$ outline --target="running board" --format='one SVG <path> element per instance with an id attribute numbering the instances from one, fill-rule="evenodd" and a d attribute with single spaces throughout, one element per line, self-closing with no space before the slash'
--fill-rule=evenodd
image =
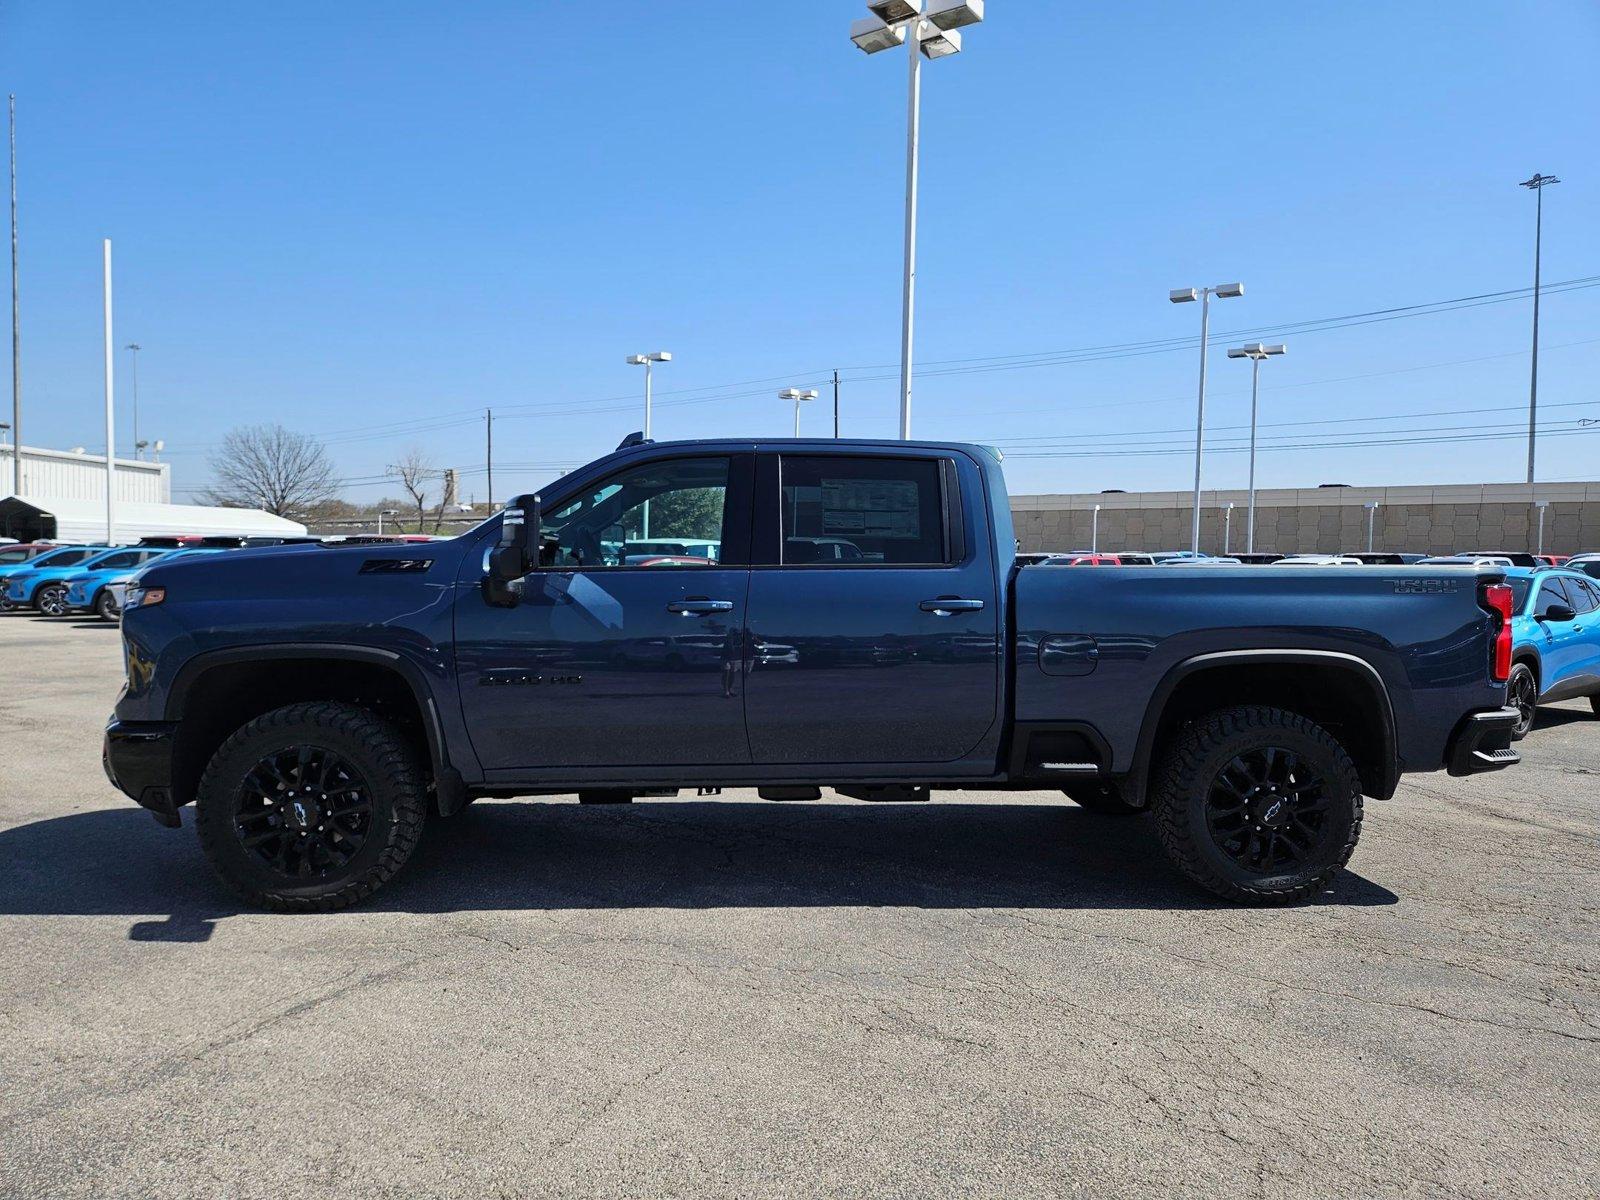
<path id="1" fill-rule="evenodd" d="M 1055 773 L 1098 776 L 1100 772 L 1099 765 L 1092 763 L 1062 762 L 1044 762 L 1039 764 L 1039 769 Z"/>

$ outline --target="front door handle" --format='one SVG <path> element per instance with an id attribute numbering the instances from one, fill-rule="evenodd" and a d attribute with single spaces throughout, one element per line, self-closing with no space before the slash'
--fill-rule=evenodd
<path id="1" fill-rule="evenodd" d="M 733 602 L 729 600 L 718 600 L 701 597 L 691 597 L 686 599 L 670 601 L 666 606 L 667 612 L 684 616 L 732 612 Z"/>
<path id="2" fill-rule="evenodd" d="M 948 616 L 958 612 L 970 612 L 983 610 L 985 604 L 985 600 L 954 597 L 943 597 L 939 598 L 923 600 L 919 606 L 922 611 L 941 616 Z"/>

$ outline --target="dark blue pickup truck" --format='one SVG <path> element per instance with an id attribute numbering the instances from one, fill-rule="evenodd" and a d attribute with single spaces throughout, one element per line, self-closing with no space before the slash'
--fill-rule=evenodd
<path id="1" fill-rule="evenodd" d="M 1389 798 L 1403 772 L 1471 773 L 1510 766 L 1510 589 L 1495 568 L 1019 568 L 999 455 L 975 445 L 848 441 L 646 443 L 636 439 L 456 539 L 428 544 L 276 547 L 157 562 L 129 588 L 123 620 L 127 681 L 106 734 L 105 761 L 112 782 L 169 826 L 194 802 L 201 844 L 223 879 L 254 903 L 282 909 L 334 909 L 368 897 L 405 864 L 431 810 L 449 817 L 475 798 L 575 794 L 588 803 L 750 785 L 772 800 L 816 799 L 824 786 L 860 800 L 921 801 L 940 789 L 1058 790 L 1101 813 L 1151 812 L 1160 840 L 1182 873 L 1221 896 L 1255 902 L 1302 899 L 1323 887 L 1354 851 L 1366 797 Z"/>

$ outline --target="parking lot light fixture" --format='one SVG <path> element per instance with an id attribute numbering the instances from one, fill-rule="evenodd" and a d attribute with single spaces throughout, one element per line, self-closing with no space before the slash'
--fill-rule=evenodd
<path id="1" fill-rule="evenodd" d="M 984 0 L 937 0 L 924 16 L 924 0 L 868 0 L 871 18 L 853 22 L 849 33 L 853 44 L 870 55 L 904 44 L 908 47 L 907 139 L 902 304 L 900 394 L 900 438 L 905 441 L 911 437 L 912 356 L 914 341 L 914 308 L 921 71 L 921 58 L 936 59 L 956 55 L 962 48 L 960 29 L 983 21 Z"/>
<path id="2" fill-rule="evenodd" d="M 816 400 L 819 394 L 816 389 L 801 389 L 790 387 L 781 390 L 778 394 L 780 399 L 792 401 L 794 405 L 794 436 L 798 438 L 800 434 L 800 419 L 801 407 L 803 403 Z"/>
<path id="3" fill-rule="evenodd" d="M 1369 554 L 1375 551 L 1375 522 L 1376 514 L 1380 506 L 1377 501 L 1368 501 L 1364 506 L 1367 511 L 1367 544 L 1366 549 Z"/>
<path id="4" fill-rule="evenodd" d="M 381 536 L 384 531 L 384 519 L 387 517 L 395 517 L 399 515 L 399 511 L 391 509 L 381 509 L 378 514 L 378 526 L 377 533 Z"/>
<path id="5" fill-rule="evenodd" d="M 1232 514 L 1236 504 L 1230 500 L 1224 506 L 1224 532 L 1222 553 L 1225 558 L 1230 554 Z"/>
<path id="6" fill-rule="evenodd" d="M 1091 536 L 1091 553 L 1098 554 L 1098 523 L 1102 505 L 1097 503 L 1093 507 L 1092 513 Z"/>
<path id="7" fill-rule="evenodd" d="M 1542 192 L 1544 187 L 1561 182 L 1557 177 L 1537 173 L 1529 179 L 1518 184 L 1533 191 L 1536 197 L 1536 221 L 1534 267 L 1532 351 L 1530 387 L 1527 482 L 1532 485 L 1535 481 L 1536 422 L 1538 373 L 1542 235 Z"/>
<path id="8" fill-rule="evenodd" d="M 672 352 L 657 351 L 644 354 L 627 355 L 626 362 L 631 365 L 642 365 L 645 369 L 643 437 L 648 440 L 652 437 L 652 368 L 654 364 L 672 361 Z"/>
<path id="9" fill-rule="evenodd" d="M 1549 501 L 1538 501 L 1535 506 L 1537 513 L 1537 546 L 1535 553 L 1540 555 L 1544 554 L 1545 534 L 1545 523 L 1546 511 L 1549 506 Z"/>
<path id="10" fill-rule="evenodd" d="M 1206 391 L 1207 347 L 1209 336 L 1209 302 L 1213 295 L 1223 299 L 1243 296 L 1243 284 L 1235 282 L 1208 287 L 1179 289 L 1169 292 L 1169 301 L 1175 304 L 1192 302 L 1198 299 L 1201 304 L 1200 364 L 1199 375 L 1192 532 L 1192 550 L 1197 556 L 1200 552 L 1202 460 L 1203 456 L 1203 433 Z"/>
<path id="11" fill-rule="evenodd" d="M 1253 552 L 1256 502 L 1255 479 L 1259 369 L 1261 361 L 1267 357 L 1283 355 L 1287 350 L 1284 344 L 1270 345 L 1255 344 L 1229 349 L 1227 353 L 1229 358 L 1249 358 L 1252 362 L 1252 388 L 1248 477 L 1247 552 Z"/>

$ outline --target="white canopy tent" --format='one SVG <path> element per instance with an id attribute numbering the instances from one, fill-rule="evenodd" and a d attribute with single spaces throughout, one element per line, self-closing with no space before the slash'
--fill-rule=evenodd
<path id="1" fill-rule="evenodd" d="M 133 543 L 146 536 L 209 535 L 277 537 L 305 536 L 305 525 L 255 509 L 130 502 L 116 504 L 116 536 L 118 543 Z M 78 499 L 50 499 L 11 495 L 0 499 L 0 532 L 8 536 L 82 542 L 103 541 L 107 530 L 104 500 Z"/>

